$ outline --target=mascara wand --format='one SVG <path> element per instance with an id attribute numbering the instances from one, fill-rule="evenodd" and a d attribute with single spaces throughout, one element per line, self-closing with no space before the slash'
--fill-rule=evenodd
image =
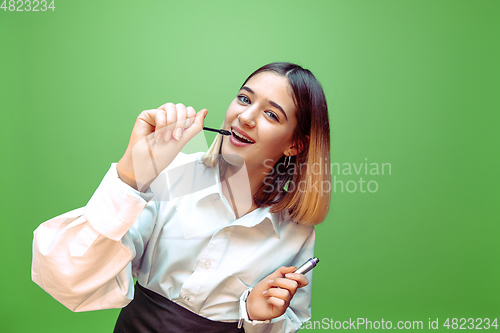
<path id="1" fill-rule="evenodd" d="M 231 135 L 231 132 L 226 130 L 220 129 L 214 129 L 206 127 L 203 127 L 203 130 L 212 131 L 212 132 L 216 132 L 223 135 Z"/>

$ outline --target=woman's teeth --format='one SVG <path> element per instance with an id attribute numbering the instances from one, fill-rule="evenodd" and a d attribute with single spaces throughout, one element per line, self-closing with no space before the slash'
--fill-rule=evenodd
<path id="1" fill-rule="evenodd" d="M 254 143 L 254 141 L 251 141 L 240 134 L 236 132 L 233 129 L 232 132 L 235 138 L 242 142 L 247 143 Z"/>

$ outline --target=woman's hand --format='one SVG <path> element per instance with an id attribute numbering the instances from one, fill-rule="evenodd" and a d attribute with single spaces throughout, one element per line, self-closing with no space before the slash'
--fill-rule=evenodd
<path id="1" fill-rule="evenodd" d="M 188 141 L 202 130 L 205 116 L 209 110 L 203 109 L 197 113 L 192 107 L 186 107 L 182 104 L 167 103 L 156 109 L 143 111 L 137 118 L 125 153 L 118 163 L 117 170 L 119 178 L 132 187 L 140 191 L 145 191 L 150 184 L 174 159 Z"/>
<path id="2" fill-rule="evenodd" d="M 302 274 L 292 273 L 297 267 L 280 267 L 280 268 L 259 282 L 251 291 L 247 299 L 246 304 L 248 316 L 250 320 L 267 320 L 278 317 L 284 314 L 289 305 L 291 300 L 295 294 L 297 289 L 308 285 L 308 279 Z"/>

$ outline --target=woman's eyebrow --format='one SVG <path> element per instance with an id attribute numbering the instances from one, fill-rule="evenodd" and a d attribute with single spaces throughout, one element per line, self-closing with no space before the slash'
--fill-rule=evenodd
<path id="1" fill-rule="evenodd" d="M 269 101 L 269 103 L 282 112 L 286 120 L 288 120 L 287 116 L 285 112 L 282 107 L 278 104 L 272 101 Z M 254 91 L 248 87 L 247 86 L 243 86 L 240 90 L 245 90 L 255 95 Z"/>
<path id="2" fill-rule="evenodd" d="M 287 116 L 285 112 L 281 106 L 276 103 L 272 101 L 269 101 L 269 103 L 278 109 L 282 112 L 286 120 L 288 120 Z"/>
<path id="3" fill-rule="evenodd" d="M 252 90 L 248 87 L 247 86 L 243 86 L 240 90 L 247 90 L 249 92 L 253 94 L 255 94 L 253 90 Z"/>

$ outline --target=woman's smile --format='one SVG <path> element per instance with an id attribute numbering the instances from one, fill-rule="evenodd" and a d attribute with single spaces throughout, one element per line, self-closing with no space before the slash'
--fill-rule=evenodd
<path id="1" fill-rule="evenodd" d="M 231 143 L 238 147 L 244 147 L 255 143 L 255 140 L 242 130 L 236 127 L 231 127 L 231 135 L 230 139 Z"/>

